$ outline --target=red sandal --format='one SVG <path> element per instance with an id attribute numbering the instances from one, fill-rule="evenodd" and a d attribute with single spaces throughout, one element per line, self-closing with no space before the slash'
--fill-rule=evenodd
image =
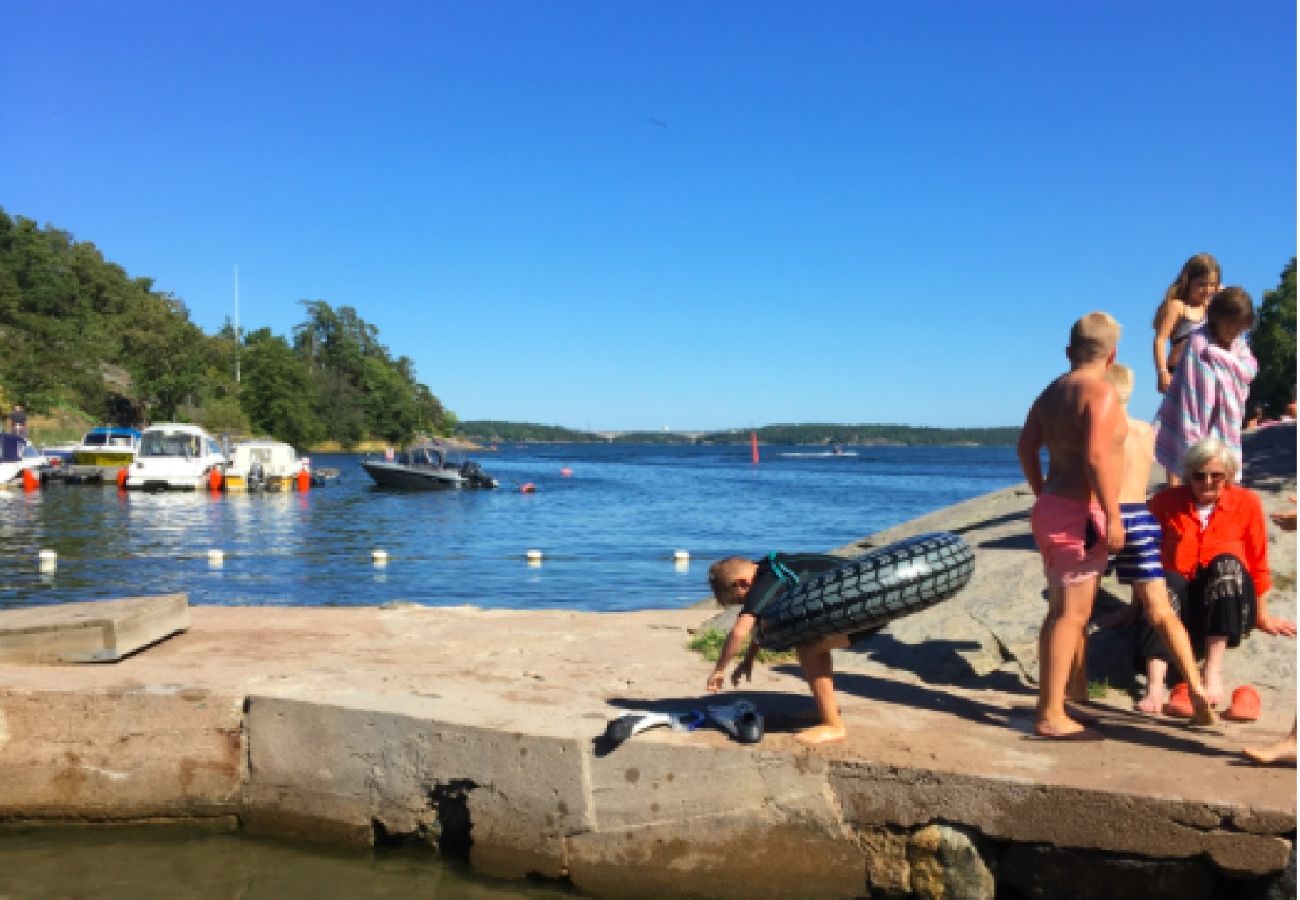
<path id="1" fill-rule="evenodd" d="M 1190 718 L 1195 714 L 1191 699 L 1189 685 L 1185 682 L 1180 682 L 1171 689 L 1168 701 L 1163 708 L 1163 715 L 1171 717 Z"/>
<path id="2" fill-rule="evenodd" d="M 1249 685 L 1241 685 L 1233 691 L 1230 708 L 1224 713 L 1224 718 L 1232 721 L 1247 722 L 1255 721 L 1260 717 L 1261 703 L 1260 697 L 1256 689 Z"/>

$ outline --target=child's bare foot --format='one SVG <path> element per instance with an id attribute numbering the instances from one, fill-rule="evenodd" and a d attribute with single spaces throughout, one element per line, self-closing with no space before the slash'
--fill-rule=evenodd
<path id="1" fill-rule="evenodd" d="M 844 740 L 846 736 L 846 729 L 842 726 L 836 726 L 823 724 L 798 732 L 794 738 L 802 743 L 812 745 L 836 742 Z"/>
<path id="2" fill-rule="evenodd" d="M 1296 735 L 1294 732 L 1286 738 L 1274 744 L 1264 747 L 1247 747 L 1242 751 L 1246 758 L 1259 765 L 1290 765 L 1295 766 L 1297 762 L 1297 752 Z"/>

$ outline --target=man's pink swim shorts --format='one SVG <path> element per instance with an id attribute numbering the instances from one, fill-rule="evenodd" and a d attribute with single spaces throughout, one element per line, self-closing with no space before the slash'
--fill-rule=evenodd
<path id="1" fill-rule="evenodd" d="M 1043 560 L 1045 575 L 1050 585 L 1070 585 L 1100 576 L 1108 567 L 1105 512 L 1100 505 L 1044 493 L 1038 496 L 1031 513 L 1032 532 Z"/>

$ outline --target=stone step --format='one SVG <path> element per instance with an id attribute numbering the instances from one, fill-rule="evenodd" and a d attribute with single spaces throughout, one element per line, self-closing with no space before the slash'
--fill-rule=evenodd
<path id="1" fill-rule="evenodd" d="M 187 594 L 174 594 L 30 607 L 0 612 L 0 663 L 40 665 L 117 661 L 173 634 L 188 629 L 190 618 Z"/>

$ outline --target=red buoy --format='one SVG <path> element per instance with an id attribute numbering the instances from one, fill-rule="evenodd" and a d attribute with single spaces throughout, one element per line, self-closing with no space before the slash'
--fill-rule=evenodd
<path id="1" fill-rule="evenodd" d="M 521 493 L 532 493 L 536 491 L 536 487 L 535 484 L 530 482 L 522 484 L 519 489 Z"/>
<path id="2" fill-rule="evenodd" d="M 125 490 L 128 476 L 128 468 L 124 467 L 117 471 L 116 480 L 117 488 Z"/>
<path id="3" fill-rule="evenodd" d="M 297 488 L 300 492 L 304 492 L 309 489 L 311 482 L 311 477 L 309 472 L 305 466 L 299 470 L 296 479 Z"/>
<path id="4" fill-rule="evenodd" d="M 26 492 L 34 491 L 40 487 L 40 478 L 32 469 L 24 469 L 22 472 L 23 487 Z"/>
<path id="5" fill-rule="evenodd" d="M 570 477 L 572 474 L 572 469 L 568 467 L 563 467 L 560 471 L 561 477 Z"/>
<path id="6" fill-rule="evenodd" d="M 221 471 L 218 467 L 214 467 L 209 471 L 208 482 L 209 489 L 215 492 L 221 490 L 223 480 L 223 476 Z"/>

